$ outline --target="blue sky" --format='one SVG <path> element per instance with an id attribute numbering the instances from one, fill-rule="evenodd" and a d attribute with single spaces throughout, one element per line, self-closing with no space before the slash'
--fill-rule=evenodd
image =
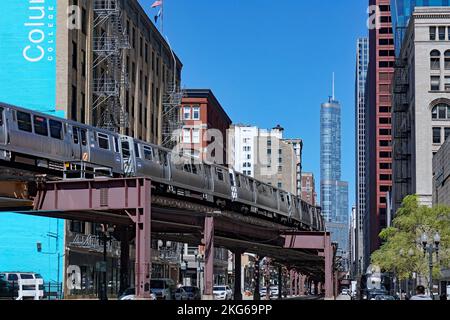
<path id="1" fill-rule="evenodd" d="M 253 124 L 263 128 L 271 128 L 280 123 L 286 130 L 285 137 L 304 139 L 303 160 L 303 170 L 315 172 L 316 188 L 320 190 L 320 104 L 328 99 L 331 94 L 332 71 L 336 72 L 336 97 L 342 104 L 343 143 L 342 147 L 343 179 L 350 182 L 349 199 L 349 210 L 355 201 L 354 174 L 354 97 L 356 38 L 366 35 L 367 30 L 365 26 L 367 1 L 356 0 L 165 0 L 164 32 L 183 64 L 183 83 L 188 88 L 211 88 L 231 118 L 234 123 Z M 149 10 L 153 0 L 139 0 L 153 18 L 157 10 Z"/>

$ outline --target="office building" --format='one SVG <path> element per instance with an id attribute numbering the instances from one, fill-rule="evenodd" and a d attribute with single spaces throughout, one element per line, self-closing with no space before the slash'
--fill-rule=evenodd
<path id="1" fill-rule="evenodd" d="M 380 9 L 380 27 L 369 29 L 369 64 L 367 78 L 367 93 L 365 122 L 366 144 L 366 208 L 367 226 L 368 234 L 364 236 L 367 241 L 364 252 L 365 260 L 365 267 L 369 265 L 370 254 L 380 247 L 379 232 L 387 226 L 387 201 L 386 197 L 392 185 L 392 148 L 391 144 L 392 138 L 391 115 L 391 86 L 394 69 L 395 53 L 389 0 L 371 0 L 369 5 L 378 5 Z"/>
<path id="2" fill-rule="evenodd" d="M 302 194 L 302 159 L 303 141 L 300 139 L 285 139 L 284 141 L 292 145 L 294 149 L 294 151 L 296 158 L 296 192 L 295 194 L 299 196 Z"/>
<path id="3" fill-rule="evenodd" d="M 181 143 L 180 147 L 183 149 L 184 153 L 192 155 L 200 160 L 223 165 L 226 164 L 227 150 L 226 151 L 227 141 L 227 132 L 232 122 L 231 120 L 211 90 L 205 89 L 188 89 L 184 91 L 181 109 L 183 123 Z"/>
<path id="4" fill-rule="evenodd" d="M 356 197 L 356 216 L 355 223 L 357 227 L 356 232 L 356 238 L 354 243 L 355 247 L 355 259 L 358 263 L 358 272 L 362 271 L 362 265 L 364 254 L 365 230 L 364 226 L 368 217 L 366 210 L 366 131 L 366 123 L 365 119 L 366 107 L 366 86 L 369 52 L 369 47 L 368 38 L 359 38 L 357 41 L 356 66 L 355 85 L 355 139 L 355 151 Z"/>
<path id="5" fill-rule="evenodd" d="M 266 183 L 294 194 L 297 192 L 297 176 L 298 162 L 296 153 L 292 144 L 283 140 L 283 129 L 280 125 L 270 130 L 261 129 L 255 126 L 237 125 L 231 125 L 228 135 L 228 152 L 230 165 L 236 170 Z"/>
<path id="6" fill-rule="evenodd" d="M 321 166 L 321 202 L 322 212 L 327 230 L 331 232 L 332 240 L 338 242 L 338 254 L 342 257 L 347 257 L 348 251 L 348 183 L 341 180 L 341 105 L 334 97 L 334 83 L 333 85 L 333 96 L 329 98 L 328 102 L 321 104 L 321 117 L 320 121 L 321 127 L 321 158 L 320 162 Z"/>
<path id="7" fill-rule="evenodd" d="M 413 12 L 415 7 L 442 6 L 450 6 L 450 0 L 391 0 L 392 22 L 395 39 L 396 53 L 399 54 L 408 25 L 409 20 Z"/>
<path id="8" fill-rule="evenodd" d="M 307 202 L 312 205 L 318 205 L 317 200 L 317 195 L 315 187 L 315 178 L 313 173 L 305 172 L 301 174 L 301 182 L 302 186 L 301 193 L 301 199 Z"/>
<path id="9" fill-rule="evenodd" d="M 394 137 L 393 152 L 394 158 L 393 169 L 394 183 L 392 191 L 392 197 L 393 213 L 399 208 L 405 196 L 413 194 L 418 196 L 420 204 L 431 206 L 433 190 L 432 182 L 433 172 L 433 158 L 450 134 L 450 58 L 450 7 L 416 7 L 406 31 L 403 45 L 396 66 L 394 81 L 394 95 L 393 128 Z"/>

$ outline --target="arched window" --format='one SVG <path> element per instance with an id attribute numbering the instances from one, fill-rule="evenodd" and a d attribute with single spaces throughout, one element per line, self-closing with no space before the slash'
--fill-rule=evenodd
<path id="1" fill-rule="evenodd" d="M 440 55 L 441 55 L 439 51 L 437 50 L 433 50 L 430 54 L 430 64 L 431 70 L 440 70 Z"/>
<path id="2" fill-rule="evenodd" d="M 449 105 L 444 103 L 439 103 L 441 104 L 437 104 L 432 110 L 432 119 L 435 120 L 450 120 L 450 107 Z"/>
<path id="3" fill-rule="evenodd" d="M 450 50 L 447 50 L 444 55 L 445 57 L 445 70 L 450 70 Z"/>

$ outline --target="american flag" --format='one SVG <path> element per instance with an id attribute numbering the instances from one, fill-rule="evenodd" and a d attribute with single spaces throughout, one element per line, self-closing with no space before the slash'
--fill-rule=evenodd
<path id="1" fill-rule="evenodd" d="M 161 6 L 163 2 L 162 0 L 158 1 L 156 1 L 152 4 L 151 8 L 155 8 Z"/>

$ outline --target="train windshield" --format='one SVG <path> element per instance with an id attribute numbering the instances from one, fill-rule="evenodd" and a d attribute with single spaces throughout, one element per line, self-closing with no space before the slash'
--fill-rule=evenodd
<path id="1" fill-rule="evenodd" d="M 122 152 L 124 157 L 129 158 L 131 154 L 130 151 L 129 142 L 127 141 L 122 141 L 121 146 L 122 144 Z"/>

